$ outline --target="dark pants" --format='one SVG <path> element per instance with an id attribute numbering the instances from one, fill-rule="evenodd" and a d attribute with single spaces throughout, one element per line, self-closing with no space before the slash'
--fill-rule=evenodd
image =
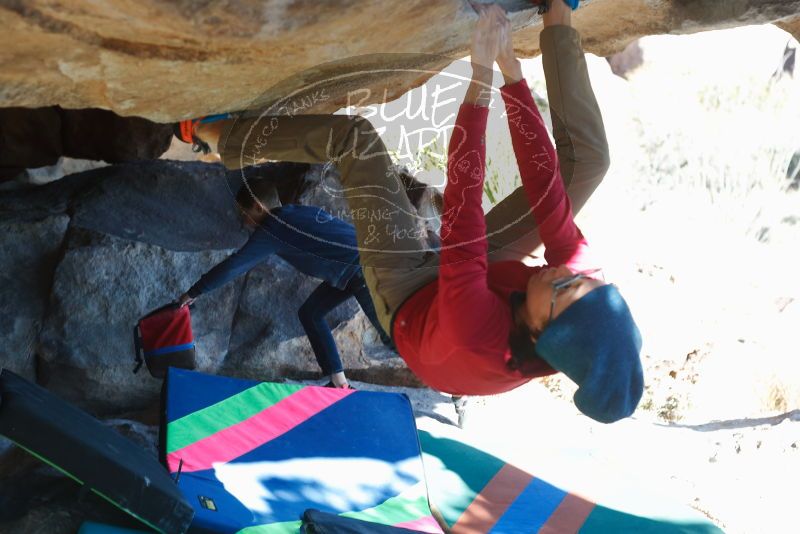
<path id="1" fill-rule="evenodd" d="M 0 181 L 14 177 L 27 169 L 55 165 L 61 156 L 98 160 L 114 163 L 157 158 L 167 150 L 173 137 L 172 125 L 161 124 L 137 117 L 122 117 L 110 111 L 95 109 L 66 110 L 56 106 L 41 108 L 0 108 Z"/>
<path id="2" fill-rule="evenodd" d="M 391 341 L 379 323 L 369 291 L 363 276 L 359 274 L 352 277 L 344 290 L 332 286 L 326 282 L 322 282 L 311 294 L 298 311 L 299 318 L 309 340 L 319 365 L 326 376 L 343 371 L 342 363 L 330 328 L 326 320 L 326 315 L 335 308 L 350 298 L 355 297 L 368 319 L 378 332 L 383 343 L 387 346 L 391 345 Z"/>

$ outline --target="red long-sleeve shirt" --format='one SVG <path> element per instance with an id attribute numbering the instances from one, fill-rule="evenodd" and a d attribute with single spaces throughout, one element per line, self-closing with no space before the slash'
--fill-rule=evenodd
<path id="1" fill-rule="evenodd" d="M 510 369 L 507 364 L 510 358 L 508 338 L 512 323 L 510 296 L 513 291 L 525 291 L 530 276 L 540 268 L 527 266 L 520 262 L 488 263 L 485 218 L 481 207 L 485 167 L 485 136 L 488 108 L 464 103 L 460 109 L 449 147 L 448 164 L 448 182 L 445 188 L 441 235 L 442 246 L 438 279 L 424 287 L 403 304 L 394 320 L 394 339 L 399 352 L 411 370 L 428 386 L 444 392 L 460 395 L 487 395 L 511 390 L 535 377 L 556 373 L 544 360 L 536 360 L 523 371 Z M 524 188 L 532 208 L 545 249 L 545 261 L 551 265 L 566 265 L 574 270 L 588 267 L 587 243 L 574 222 L 570 201 L 565 192 L 556 153 L 526 82 L 522 80 L 501 89 L 507 113 L 512 142 Z"/>

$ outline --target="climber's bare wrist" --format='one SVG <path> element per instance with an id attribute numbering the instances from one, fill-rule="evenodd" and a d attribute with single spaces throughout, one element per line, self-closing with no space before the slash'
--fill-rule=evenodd
<path id="1" fill-rule="evenodd" d="M 493 78 L 493 69 L 490 67 L 486 67 L 482 65 L 472 64 L 472 81 L 489 85 L 491 85 Z"/>
<path id="2" fill-rule="evenodd" d="M 504 78 L 504 84 L 509 85 L 518 82 L 523 78 L 521 66 L 521 62 L 516 58 L 510 59 L 512 60 L 501 62 L 498 61 L 498 65 Z"/>
<path id="3" fill-rule="evenodd" d="M 482 66 L 473 65 L 473 75 L 468 89 L 464 99 L 465 103 L 473 104 L 479 106 L 488 106 L 490 102 L 491 97 L 493 74 L 492 70 Z"/>

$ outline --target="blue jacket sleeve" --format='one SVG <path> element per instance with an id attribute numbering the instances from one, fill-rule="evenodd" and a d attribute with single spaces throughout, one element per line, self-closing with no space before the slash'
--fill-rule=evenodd
<path id="1" fill-rule="evenodd" d="M 278 244 L 274 237 L 268 232 L 258 228 L 243 247 L 203 275 L 187 292 L 191 299 L 217 288 L 244 274 L 276 252 L 278 248 Z"/>

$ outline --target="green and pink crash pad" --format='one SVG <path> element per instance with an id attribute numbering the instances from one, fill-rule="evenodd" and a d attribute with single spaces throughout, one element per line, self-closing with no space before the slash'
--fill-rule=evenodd
<path id="1" fill-rule="evenodd" d="M 482 449 L 460 431 L 439 426 L 419 432 L 431 505 L 454 534 L 514 534 L 525 532 L 548 534 L 578 533 L 583 534 L 722 534 L 721 530 L 700 514 L 687 506 L 676 505 L 668 499 L 633 483 L 623 475 L 605 472 L 597 466 L 597 462 L 565 451 L 555 451 L 545 460 L 550 467 L 546 476 L 536 476 L 536 472 L 519 468 Z M 588 476 L 601 481 L 602 490 L 590 495 L 573 493 L 568 488 L 583 487 Z"/>
<path id="2" fill-rule="evenodd" d="M 179 487 L 196 511 L 192 531 L 253 534 L 297 533 L 304 510 L 312 508 L 339 515 L 426 532 L 440 531 L 430 514 L 432 506 L 454 534 L 539 532 L 543 533 L 718 534 L 722 531 L 697 512 L 649 490 L 655 483 L 641 484 L 617 472 L 606 472 L 593 457 L 579 452 L 558 450 L 537 457 L 535 463 L 519 469 L 454 427 L 438 424 L 418 432 L 408 399 L 402 395 L 364 391 L 350 391 L 291 384 L 262 383 L 171 369 L 165 393 L 166 431 L 165 461 L 174 475 L 180 470 Z"/>
<path id="3" fill-rule="evenodd" d="M 430 511 L 414 417 L 408 397 L 400 394 L 336 389 L 296 384 L 270 383 L 242 380 L 170 368 L 165 389 L 163 457 L 170 473 L 177 477 L 179 489 L 196 510 L 191 532 L 258 534 L 297 533 L 302 514 L 309 509 L 425 532 L 442 532 Z"/>

